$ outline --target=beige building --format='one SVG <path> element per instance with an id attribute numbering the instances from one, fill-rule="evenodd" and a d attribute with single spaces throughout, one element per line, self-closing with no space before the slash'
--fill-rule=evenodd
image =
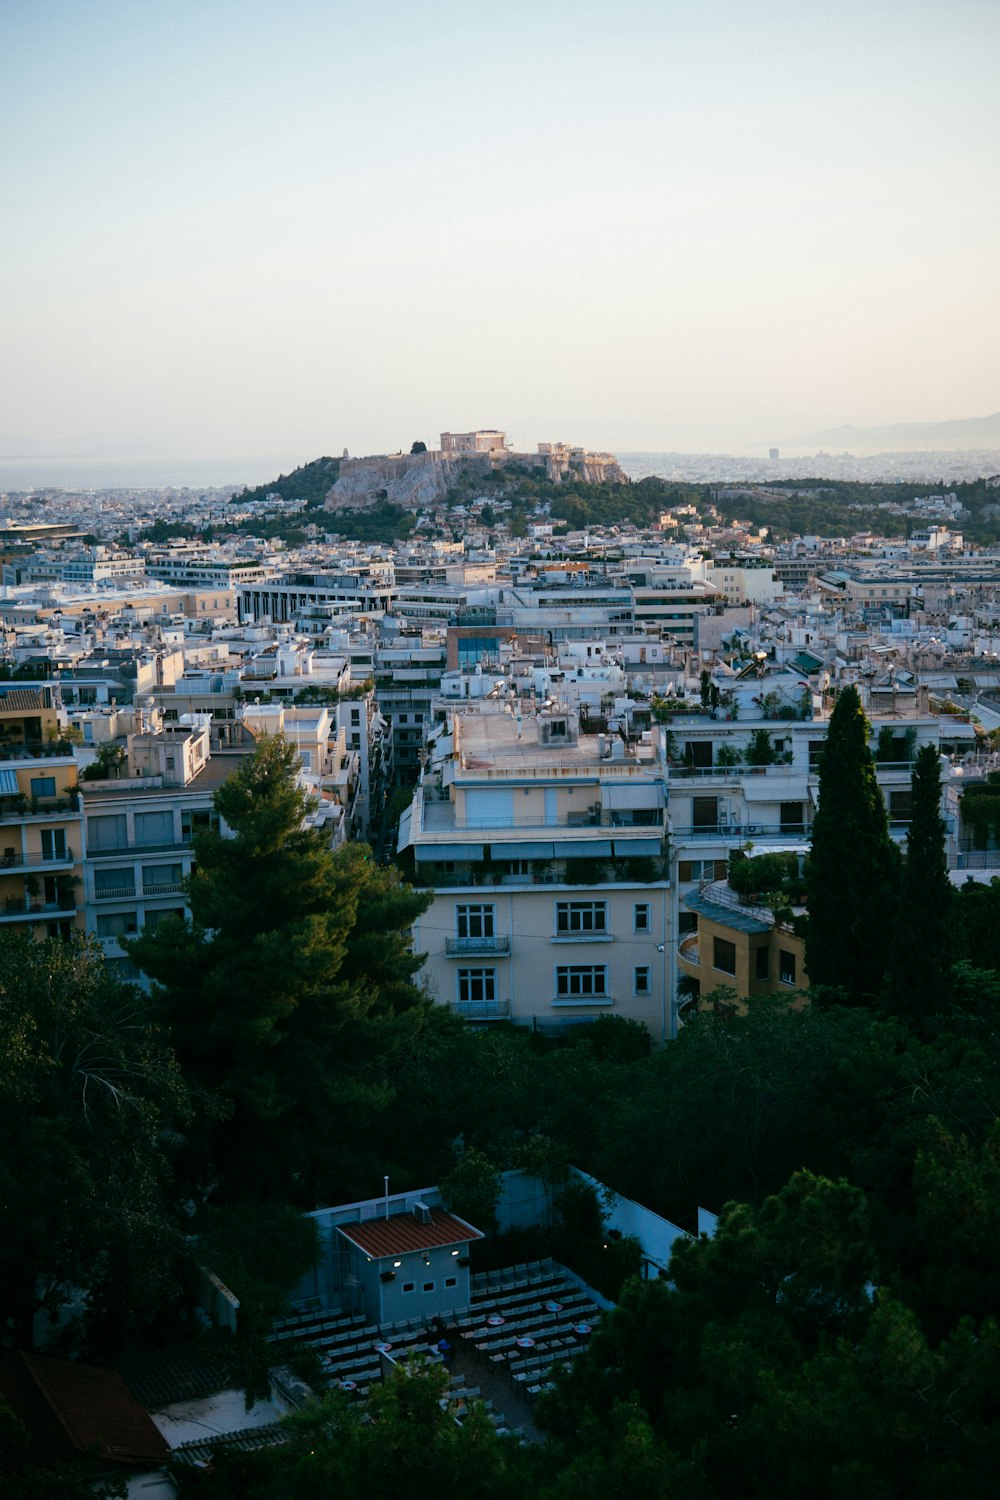
<path id="1" fill-rule="evenodd" d="M 671 1035 L 669 892 L 665 864 L 665 772 L 659 734 L 648 744 L 627 746 L 619 737 L 580 734 L 576 716 L 565 708 L 525 714 L 486 702 L 454 711 L 434 740 L 413 801 L 401 822 L 399 848 L 412 859 L 414 883 L 433 890 L 433 905 L 413 926 L 415 949 L 427 955 L 422 981 L 434 997 L 471 1021 L 508 1020 L 553 1034 L 607 1013 L 641 1021 L 659 1043 Z"/>
<path id="2" fill-rule="evenodd" d="M 71 746 L 60 741 L 60 730 L 50 685 L 0 684 L 0 924 L 28 930 L 38 938 L 63 936 L 83 922 L 77 894 L 83 870 L 83 833 L 76 765 Z"/>

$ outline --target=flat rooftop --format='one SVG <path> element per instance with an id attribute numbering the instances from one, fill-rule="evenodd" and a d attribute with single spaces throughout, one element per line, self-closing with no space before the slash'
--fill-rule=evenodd
<path id="1" fill-rule="evenodd" d="M 492 769 L 567 767 L 617 773 L 624 769 L 654 771 L 655 761 L 652 745 L 628 745 L 624 760 L 616 761 L 599 756 L 599 736 L 595 734 L 580 734 L 575 744 L 557 738 L 547 744 L 540 744 L 538 737 L 541 726 L 546 720 L 533 714 L 513 715 L 498 713 L 455 714 L 456 723 L 460 723 L 458 738 L 462 770 L 477 771 Z M 609 734 L 605 739 L 608 748 L 615 737 Z"/>

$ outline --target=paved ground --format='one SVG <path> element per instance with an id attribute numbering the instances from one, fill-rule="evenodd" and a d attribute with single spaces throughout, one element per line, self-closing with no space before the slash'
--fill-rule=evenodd
<path id="1" fill-rule="evenodd" d="M 492 1399 L 494 1412 L 505 1414 L 508 1428 L 523 1428 L 525 1439 L 534 1442 L 542 1442 L 544 1435 L 534 1422 L 532 1409 L 522 1395 L 511 1388 L 509 1375 L 497 1371 L 485 1361 L 462 1347 L 457 1349 L 452 1367 L 452 1372 L 464 1374 L 467 1388 L 480 1387 L 482 1399 Z"/>

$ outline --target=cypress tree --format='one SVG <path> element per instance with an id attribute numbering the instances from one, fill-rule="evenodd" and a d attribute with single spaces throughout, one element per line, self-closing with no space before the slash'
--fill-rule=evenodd
<path id="1" fill-rule="evenodd" d="M 811 984 L 839 988 L 849 1003 L 867 1003 L 880 996 L 897 897 L 898 855 L 889 835 L 887 815 L 869 745 L 870 727 L 855 687 L 843 689 L 832 715 L 820 763 L 819 805 L 813 825 L 809 873 L 809 916 L 806 962 Z"/>
<path id="2" fill-rule="evenodd" d="M 945 824 L 940 811 L 941 786 L 940 759 L 934 746 L 924 746 L 917 755 L 912 776 L 911 818 L 901 881 L 899 913 L 890 954 L 888 997 L 891 1008 L 904 1016 L 925 1017 L 939 1010 L 949 988 L 951 960 L 950 917 L 953 892 L 948 878 L 945 845 Z"/>

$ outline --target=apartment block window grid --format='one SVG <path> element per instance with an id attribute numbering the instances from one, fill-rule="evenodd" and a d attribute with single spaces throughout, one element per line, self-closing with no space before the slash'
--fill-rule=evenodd
<path id="1" fill-rule="evenodd" d="M 651 969 L 647 966 L 637 966 L 634 971 L 634 993 L 638 996 L 651 994 Z"/>
<path id="2" fill-rule="evenodd" d="M 573 936 L 591 934 L 605 934 L 607 930 L 607 903 L 603 901 L 558 901 L 556 905 L 556 932 L 558 936 Z"/>
<path id="3" fill-rule="evenodd" d="M 477 1004 L 496 1001 L 496 968 L 464 968 L 458 970 L 457 981 L 458 1000 L 460 1004 Z"/>
<path id="4" fill-rule="evenodd" d="M 567 965 L 556 967 L 556 995 L 558 999 L 576 999 L 585 1000 L 597 998 L 608 998 L 607 965 Z"/>
<path id="5" fill-rule="evenodd" d="M 634 929 L 635 933 L 649 932 L 651 927 L 651 909 L 649 903 L 639 903 L 634 905 Z"/>

